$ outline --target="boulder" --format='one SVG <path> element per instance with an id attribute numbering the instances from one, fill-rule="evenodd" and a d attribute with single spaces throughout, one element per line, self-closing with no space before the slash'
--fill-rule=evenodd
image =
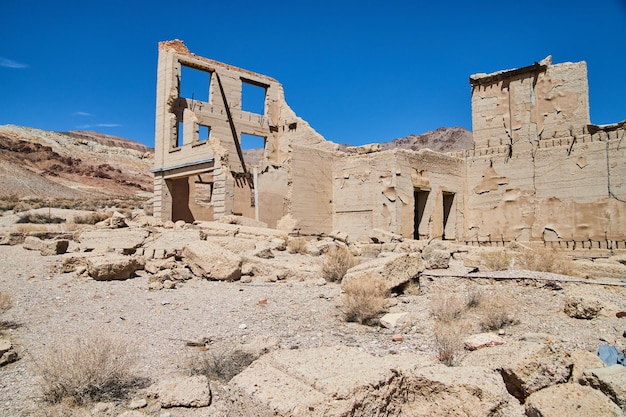
<path id="1" fill-rule="evenodd" d="M 212 396 L 207 377 L 203 375 L 190 376 L 192 377 L 182 376 L 174 376 L 153 385 L 147 389 L 148 397 L 157 398 L 163 408 L 180 407 L 208 407 L 211 403 Z"/>
<path id="2" fill-rule="evenodd" d="M 491 369 L 499 371 L 506 385 L 509 392 L 523 402 L 529 395 L 546 387 L 568 382 L 572 374 L 573 361 L 569 353 L 556 344 L 524 341 L 511 341 L 504 345 L 496 346 L 486 349 L 480 349 L 469 353 L 460 363 L 464 366 L 487 366 Z"/>
<path id="3" fill-rule="evenodd" d="M 230 381 L 231 416 L 309 416 L 368 416 L 379 415 L 448 416 L 452 415 L 475 416 L 491 415 L 510 406 L 515 407 L 516 400 L 508 394 L 500 377 L 496 372 L 481 367 L 463 368 L 451 368 L 441 365 L 433 365 L 432 360 L 416 354 L 402 354 L 377 357 L 350 347 L 337 346 L 302 350 L 280 350 L 263 356 Z"/>
<path id="4" fill-rule="evenodd" d="M 132 252 L 136 249 L 142 246 L 149 234 L 148 230 L 142 229 L 101 229 L 99 230 L 91 230 L 83 232 L 79 236 L 78 240 L 82 251 L 103 252 L 118 251 L 127 253 Z"/>
<path id="5" fill-rule="evenodd" d="M 96 280 L 100 281 L 119 280 L 124 280 L 130 278 L 136 271 L 144 268 L 145 260 L 143 257 L 119 255 L 120 254 L 103 254 L 105 255 L 91 257 L 87 259 L 87 271 L 89 275 Z"/>
<path id="6" fill-rule="evenodd" d="M 65 253 L 69 245 L 69 240 L 42 240 L 36 237 L 32 236 L 27 236 L 24 241 L 23 248 L 29 250 L 35 250 L 40 251 L 42 256 L 51 256 Z"/>
<path id="7" fill-rule="evenodd" d="M 423 257 L 425 262 L 425 267 L 428 269 L 444 269 L 448 268 L 451 255 L 450 251 L 445 250 L 435 249 L 430 251 L 423 253 Z"/>
<path id="8" fill-rule="evenodd" d="M 164 230 L 159 234 L 144 243 L 144 252 L 148 254 L 163 251 L 167 254 L 181 254 L 184 246 L 201 240 L 200 230 L 188 229 L 182 230 Z"/>
<path id="9" fill-rule="evenodd" d="M 616 416 L 614 417 L 623 416 L 621 410 L 604 395 L 600 392 L 589 387 L 582 386 L 577 384 L 559 384 L 541 390 L 530 395 L 525 404 L 527 417 L 553 417 L 576 416 L 601 416 L 605 417 Z"/>
<path id="10" fill-rule="evenodd" d="M 626 367 L 622 365 L 617 364 L 607 367 L 586 370 L 581 379 L 581 383 L 592 387 L 601 391 L 623 410 L 626 412 Z"/>
<path id="11" fill-rule="evenodd" d="M 231 281 L 239 279 L 241 275 L 242 258 L 234 253 L 214 243 L 205 241 L 198 241 L 191 245 L 185 245 L 182 252 L 185 261 L 192 271 L 195 274 L 209 279 Z"/>
<path id="12" fill-rule="evenodd" d="M 574 364 L 572 372 L 571 382 L 584 384 L 582 381 L 584 380 L 583 376 L 585 371 L 590 369 L 603 368 L 605 365 L 596 353 L 583 350 L 575 350 L 570 352 L 570 354 Z"/>
<path id="13" fill-rule="evenodd" d="M 379 229 L 372 229 L 369 233 L 370 240 L 374 243 L 397 243 L 403 241 L 403 236 L 399 235 L 386 231 Z"/>
<path id="14" fill-rule="evenodd" d="M 407 283 L 424 271 L 424 264 L 421 258 L 420 254 L 412 254 L 394 253 L 382 258 L 376 259 L 362 263 L 348 270 L 342 282 L 342 284 L 355 279 L 363 279 L 369 276 L 375 276 L 383 279 L 386 285 L 386 289 L 390 290 Z"/>
<path id="15" fill-rule="evenodd" d="M 471 335 L 464 340 L 464 346 L 466 350 L 473 351 L 482 348 L 487 347 L 491 347 L 505 344 L 506 342 L 503 338 L 494 333 L 488 333 L 483 333 Z"/>
<path id="16" fill-rule="evenodd" d="M 398 328 L 403 327 L 407 324 L 408 320 L 408 313 L 404 312 L 399 313 L 389 313 L 380 318 L 380 324 L 384 327 L 390 329 L 394 329 Z"/>
<path id="17" fill-rule="evenodd" d="M 566 299 L 564 311 L 569 317 L 580 319 L 591 319 L 596 318 L 603 307 L 600 301 L 592 297 L 571 296 Z"/>

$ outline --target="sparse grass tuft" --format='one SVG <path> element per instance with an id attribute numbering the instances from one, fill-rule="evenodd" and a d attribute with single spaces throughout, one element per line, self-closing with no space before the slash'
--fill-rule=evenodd
<path id="1" fill-rule="evenodd" d="M 439 295 L 434 298 L 432 302 L 432 314 L 438 322 L 449 323 L 459 318 L 463 312 L 465 307 L 465 304 L 461 298 L 455 294 L 446 294 L 442 295 Z"/>
<path id="2" fill-rule="evenodd" d="M 331 248 L 327 253 L 324 254 L 322 266 L 322 276 L 326 281 L 333 282 L 341 282 L 347 271 L 355 265 L 354 255 L 345 247 L 341 246 Z"/>
<path id="3" fill-rule="evenodd" d="M 465 304 L 468 309 L 476 308 L 480 306 L 483 300 L 484 296 L 483 291 L 479 288 L 470 288 L 466 294 Z"/>
<path id="4" fill-rule="evenodd" d="M 447 366 L 453 366 L 457 365 L 460 357 L 464 349 L 463 344 L 463 340 L 464 336 L 467 331 L 466 326 L 463 322 L 444 322 L 436 320 L 434 326 L 435 346 L 438 356 L 439 361 Z"/>
<path id="5" fill-rule="evenodd" d="M 358 322 L 362 324 L 368 324 L 384 309 L 384 301 L 388 294 L 385 284 L 382 278 L 370 276 L 360 279 L 354 279 L 350 280 L 344 284 L 343 288 L 345 292 L 343 296 L 344 310 L 346 320 L 352 322 Z"/>
<path id="6" fill-rule="evenodd" d="M 513 298 L 507 293 L 491 293 L 481 304 L 480 319 L 480 326 L 485 331 L 489 331 L 498 330 L 508 325 L 512 325 L 518 322 L 515 318 L 516 308 Z"/>
<path id="7" fill-rule="evenodd" d="M 41 214 L 37 213 L 28 213 L 19 217 L 19 219 L 15 222 L 21 224 L 25 223 L 32 224 L 57 224 L 64 223 L 65 219 L 59 217 L 48 215 Z"/>
<path id="8" fill-rule="evenodd" d="M 480 257 L 481 261 L 487 270 L 494 271 L 499 271 L 506 270 L 510 269 L 511 263 L 513 259 L 512 255 L 502 250 L 499 251 L 495 251 L 481 252 Z"/>
<path id="9" fill-rule="evenodd" d="M 301 254 L 305 254 L 308 242 L 304 237 L 294 237 L 288 239 L 287 246 L 287 251 L 292 254 L 296 254 L 297 253 Z"/>
<path id="10" fill-rule="evenodd" d="M 142 382 L 133 375 L 132 370 L 135 364 L 135 358 L 128 345 L 119 339 L 101 336 L 93 336 L 75 340 L 72 344 L 54 347 L 44 354 L 41 361 L 38 365 L 44 399 L 50 403 L 56 403 L 65 400 L 81 405 L 99 401 L 107 401 L 126 398 Z"/>
<path id="11" fill-rule="evenodd" d="M 88 224 L 93 225 L 107 219 L 111 217 L 111 213 L 99 212 L 95 212 L 87 214 L 75 216 L 72 221 L 76 224 Z"/>
<path id="12" fill-rule="evenodd" d="M 573 272 L 573 268 L 572 261 L 556 249 L 539 248 L 535 249 L 529 249 L 522 252 L 516 259 L 519 268 L 529 270 L 535 271 L 556 273 L 566 275 L 571 275 Z"/>
<path id="13" fill-rule="evenodd" d="M 188 361 L 188 368 L 191 375 L 204 375 L 210 380 L 218 380 L 223 383 L 227 383 L 251 364 L 256 358 L 253 354 L 237 349 L 224 349 L 222 350 L 202 352 Z"/>

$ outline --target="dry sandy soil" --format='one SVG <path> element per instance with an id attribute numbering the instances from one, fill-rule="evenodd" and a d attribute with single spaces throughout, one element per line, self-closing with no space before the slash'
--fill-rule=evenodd
<path id="1" fill-rule="evenodd" d="M 234 347 L 267 337 L 277 341 L 277 349 L 299 349 L 324 346 L 352 346 L 375 355 L 386 355 L 402 352 L 417 352 L 437 359 L 438 353 L 433 334 L 433 313 L 443 294 L 457 295 L 462 301 L 477 291 L 488 297 L 505 293 L 515 324 L 502 328 L 505 340 L 517 340 L 529 333 L 550 334 L 568 349 L 595 352 L 600 344 L 609 343 L 624 348 L 622 334 L 626 328 L 626 318 L 617 318 L 615 313 L 626 309 L 626 290 L 618 279 L 568 281 L 566 276 L 524 271 L 446 277 L 434 272 L 421 277 L 419 287 L 392 297 L 386 301 L 386 312 L 408 312 L 409 320 L 401 330 L 390 330 L 378 325 L 368 326 L 344 321 L 341 285 L 319 279 L 320 257 L 275 251 L 275 256 L 302 272 L 302 276 L 279 282 L 255 279 L 247 283 L 210 281 L 195 277 L 170 290 L 148 291 L 148 273 L 125 281 L 95 281 L 91 277 L 61 272 L 62 255 L 44 257 L 19 245 L 0 247 L 0 291 L 10 293 L 15 306 L 1 317 L 20 357 L 19 361 L 0 368 L 0 414 L 8 416 L 64 415 L 43 401 L 38 379 L 38 363 L 49 359 L 50 347 L 67 346 L 96 333 L 123 340 L 137 352 L 137 375 L 155 383 L 170 375 L 188 372 L 189 360 L 202 353 L 198 347 L 187 346 L 185 342 L 207 340 L 208 351 Z M 175 408 L 164 410 L 153 402 L 141 411 L 147 415 L 193 416 L 220 415 L 224 405 L 220 397 L 221 384 L 213 383 L 214 404 L 204 409 Z M 591 320 L 582 320 L 569 317 L 562 311 L 566 298 L 576 294 L 601 300 L 603 308 L 598 317 Z M 128 401 L 121 401 L 93 414 L 115 416 L 123 412 Z M 469 311 L 466 316 L 469 323 L 466 333 L 479 332 L 478 319 Z M 395 343 L 392 338 L 394 333 L 401 333 L 404 340 Z M 555 286 L 544 278 L 556 279 L 561 284 Z M 133 398 L 143 398 L 141 391 Z"/>

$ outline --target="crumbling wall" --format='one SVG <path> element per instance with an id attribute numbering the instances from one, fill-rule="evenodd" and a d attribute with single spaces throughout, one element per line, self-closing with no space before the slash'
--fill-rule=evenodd
<path id="1" fill-rule="evenodd" d="M 590 125 L 585 62 L 552 65 L 550 58 L 529 67 L 491 74 L 479 74 L 471 77 L 475 149 L 466 153 L 466 190 L 465 241 L 495 244 L 510 241 L 542 241 L 552 245 L 572 248 L 579 247 L 617 248 L 626 240 L 626 190 L 623 180 L 626 176 L 626 146 L 623 142 L 624 123 L 601 127 Z"/>

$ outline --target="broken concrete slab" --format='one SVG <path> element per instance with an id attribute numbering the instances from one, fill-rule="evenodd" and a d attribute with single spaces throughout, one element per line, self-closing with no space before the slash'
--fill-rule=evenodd
<path id="1" fill-rule="evenodd" d="M 494 333 L 481 333 L 477 334 L 471 335 L 464 340 L 464 346 L 466 350 L 473 351 L 487 347 L 491 347 L 505 344 L 506 340 Z"/>
<path id="2" fill-rule="evenodd" d="M 131 252 L 142 246 L 149 234 L 149 230 L 139 229 L 111 229 L 91 230 L 83 232 L 79 235 L 78 240 L 82 251 L 104 252 L 113 251 Z"/>
<path id="3" fill-rule="evenodd" d="M 626 413 L 626 367 L 619 364 L 607 367 L 585 370 L 581 379 L 581 383 L 601 391 L 607 396 Z"/>
<path id="4" fill-rule="evenodd" d="M 348 270 L 341 283 L 346 283 L 351 280 L 358 279 L 363 279 L 369 276 L 374 276 L 378 278 L 382 278 L 385 283 L 387 290 L 391 290 L 402 285 L 407 283 L 424 271 L 425 267 L 420 254 L 397 254 L 393 253 L 385 257 L 365 262 L 358 265 Z"/>
<path id="5" fill-rule="evenodd" d="M 238 255 L 212 242 L 198 241 L 191 245 L 185 245 L 182 252 L 185 262 L 194 274 L 210 279 L 229 281 L 238 280 L 241 276 L 242 258 Z"/>
<path id="6" fill-rule="evenodd" d="M 148 396 L 159 400 L 163 408 L 180 407 L 208 407 L 211 403 L 212 396 L 207 377 L 203 375 L 188 376 L 176 375 L 158 382 L 147 389 Z"/>
<path id="7" fill-rule="evenodd" d="M 623 415 L 620 409 L 608 398 L 600 392 L 589 387 L 582 386 L 577 384 L 559 384 L 541 390 L 530 395 L 525 404 L 527 417 L 552 417 L 575 416 L 604 416 L 608 417 L 613 416 L 618 417 Z"/>
<path id="8" fill-rule="evenodd" d="M 33 236 L 26 236 L 23 244 L 23 248 L 29 250 L 33 250 L 40 251 L 42 256 L 52 256 L 65 253 L 69 245 L 69 240 L 42 240 L 37 237 Z"/>
<path id="9" fill-rule="evenodd" d="M 130 278 L 136 271 L 144 268 L 145 260 L 143 257 L 135 256 L 130 256 L 110 253 L 97 256 L 87 257 L 87 271 L 89 275 L 96 280 L 100 281 L 119 280 L 125 280 Z"/>

